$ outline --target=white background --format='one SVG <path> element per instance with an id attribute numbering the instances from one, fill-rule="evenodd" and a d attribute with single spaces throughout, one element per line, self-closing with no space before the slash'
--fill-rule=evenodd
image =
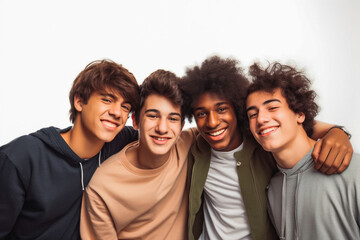
<path id="1" fill-rule="evenodd" d="M 218 54 L 224 57 L 232 56 L 240 60 L 245 69 L 254 61 L 277 60 L 283 63 L 295 64 L 301 69 L 305 70 L 319 96 L 317 100 L 321 108 L 318 120 L 345 125 L 353 135 L 352 142 L 356 152 L 360 152 L 360 98 L 358 93 L 360 89 L 360 0 L 285 0 L 281 1 L 267 0 L 184 0 L 114 1 L 104 0 L 100 1 L 0 0 L 0 146 L 19 136 L 35 131 L 40 128 L 52 125 L 63 128 L 70 125 L 68 112 L 69 108 L 68 93 L 77 74 L 91 61 L 104 58 L 108 58 L 122 64 L 131 71 L 140 82 L 153 71 L 160 68 L 173 71 L 180 76 L 184 74 L 186 67 L 201 63 L 208 56 Z"/>

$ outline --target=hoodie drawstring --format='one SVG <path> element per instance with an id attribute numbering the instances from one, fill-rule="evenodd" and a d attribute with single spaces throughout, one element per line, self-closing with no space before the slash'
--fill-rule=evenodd
<path id="1" fill-rule="evenodd" d="M 83 192 L 85 190 L 84 185 L 83 167 L 81 162 L 79 162 L 81 173 L 81 184 Z M 98 160 L 99 168 L 101 164 L 101 151 L 100 149 Z"/>
<path id="2" fill-rule="evenodd" d="M 78 164 L 80 164 L 81 172 L 81 180 L 82 190 L 84 191 L 85 190 L 84 187 L 83 172 L 83 167 L 81 162 Z"/>
<path id="3" fill-rule="evenodd" d="M 281 209 L 282 207 L 281 214 L 281 222 L 280 235 L 281 233 L 280 239 L 283 240 L 285 239 L 285 231 L 286 213 L 286 192 L 287 178 L 285 173 L 283 172 L 282 171 L 283 177 L 282 194 Z"/>
<path id="4" fill-rule="evenodd" d="M 297 175 L 296 187 L 295 192 L 295 225 L 294 223 L 295 227 L 295 240 L 298 240 L 299 239 L 298 234 L 298 228 L 297 217 L 297 213 L 296 209 L 297 211 L 298 193 L 298 189 L 301 175 L 302 171 L 300 171 Z"/>
<path id="5" fill-rule="evenodd" d="M 282 171 L 283 175 L 282 195 L 282 202 L 281 227 L 281 233 L 280 240 L 286 239 L 285 238 L 286 218 L 286 201 L 287 181 L 287 174 L 283 172 Z M 297 173 L 296 178 L 295 195 L 294 193 L 295 198 L 294 203 L 294 211 L 295 217 L 294 228 L 295 226 L 294 232 L 295 236 L 295 240 L 299 240 L 298 231 L 297 213 L 298 195 L 298 189 L 301 178 L 301 175 L 304 170 L 302 170 Z"/>

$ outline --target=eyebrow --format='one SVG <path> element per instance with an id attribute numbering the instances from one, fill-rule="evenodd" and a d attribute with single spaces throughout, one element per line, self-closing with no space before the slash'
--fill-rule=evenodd
<path id="1" fill-rule="evenodd" d="M 145 113 L 152 112 L 159 114 L 161 113 L 159 110 L 155 109 L 149 109 L 145 110 Z M 173 116 L 175 115 L 180 117 L 181 119 L 181 114 L 180 114 L 176 112 L 172 112 L 168 115 Z"/>
<path id="2" fill-rule="evenodd" d="M 268 99 L 270 100 L 266 100 L 262 105 L 266 105 L 269 104 L 273 102 L 277 102 L 281 103 L 282 102 L 278 99 Z M 249 106 L 251 107 L 247 108 L 246 112 L 251 111 L 249 110 L 258 109 L 254 106 Z"/>
<path id="3" fill-rule="evenodd" d="M 104 97 L 109 97 L 115 100 L 117 100 L 117 97 L 114 95 L 110 93 L 108 93 L 104 92 L 99 94 Z"/>
<path id="4" fill-rule="evenodd" d="M 228 105 L 231 103 L 227 102 L 218 102 L 220 103 L 216 103 L 215 106 L 218 107 L 222 105 Z M 195 111 L 205 109 L 205 107 L 199 107 L 197 108 L 196 108 L 192 111 Z"/>

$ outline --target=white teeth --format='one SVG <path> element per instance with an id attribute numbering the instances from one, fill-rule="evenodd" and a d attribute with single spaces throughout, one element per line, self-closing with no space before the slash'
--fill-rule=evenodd
<path id="1" fill-rule="evenodd" d="M 166 140 L 166 138 L 153 137 L 157 140 L 162 141 Z"/>
<path id="2" fill-rule="evenodd" d="M 211 133 L 208 134 L 212 136 L 217 136 L 221 134 L 226 130 L 224 129 Z"/>
<path id="3" fill-rule="evenodd" d="M 103 121 L 103 125 L 104 124 L 112 128 L 116 127 L 116 124 L 106 121 Z"/>
<path id="4" fill-rule="evenodd" d="M 275 130 L 277 128 L 275 127 L 271 127 L 273 128 L 269 128 L 264 130 L 259 133 L 262 134 L 262 135 Z"/>

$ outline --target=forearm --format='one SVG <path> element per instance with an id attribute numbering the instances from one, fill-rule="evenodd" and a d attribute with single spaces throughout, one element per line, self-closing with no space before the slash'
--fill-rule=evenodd
<path id="1" fill-rule="evenodd" d="M 325 136 L 331 127 L 336 126 L 333 124 L 331 124 L 320 121 L 315 120 L 315 123 L 313 127 L 313 133 L 311 137 L 312 139 L 316 140 Z"/>

